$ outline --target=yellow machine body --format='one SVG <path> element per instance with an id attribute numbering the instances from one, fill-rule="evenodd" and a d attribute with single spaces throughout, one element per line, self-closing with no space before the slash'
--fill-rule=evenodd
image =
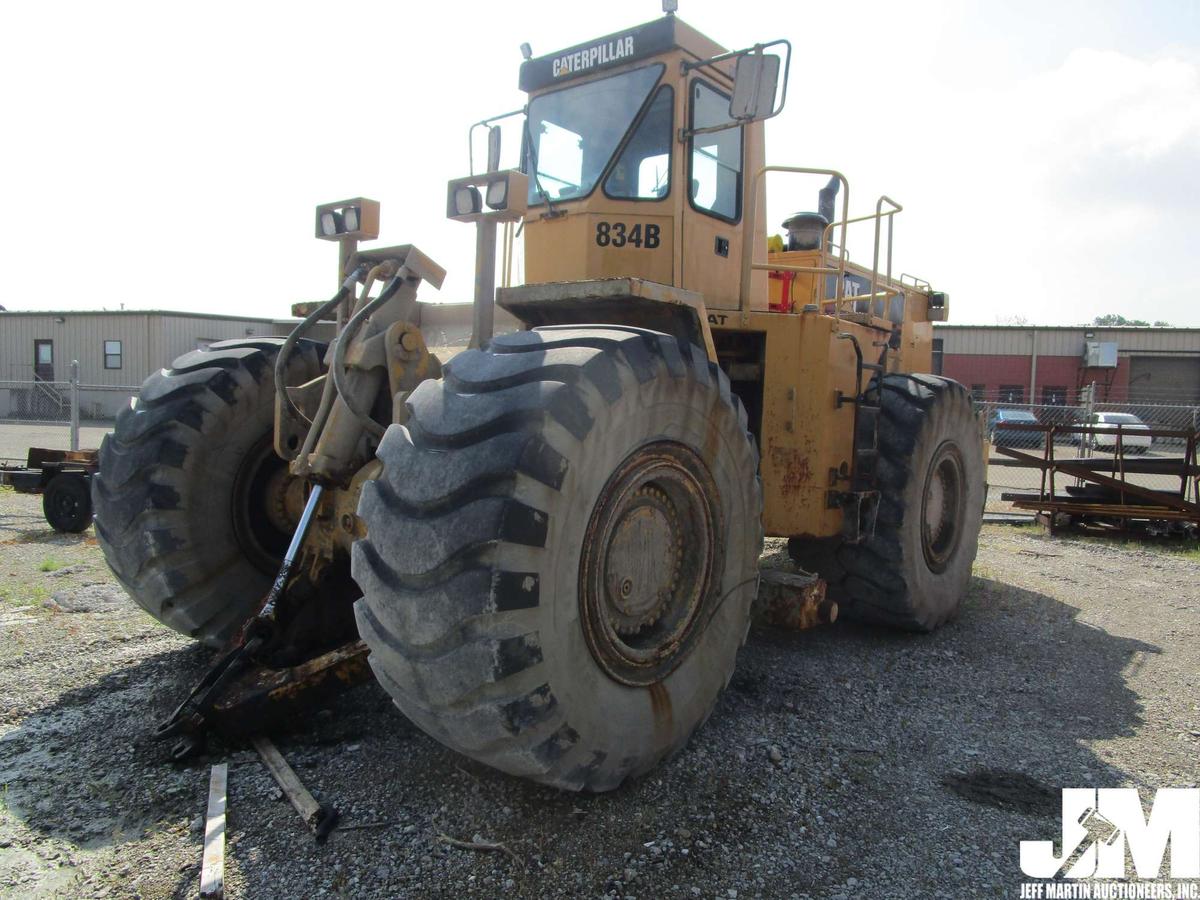
<path id="1" fill-rule="evenodd" d="M 945 318 L 946 302 L 923 282 L 892 278 L 880 263 L 882 240 L 896 211 L 877 203 L 877 214 L 847 220 L 869 229 L 876 225 L 876 260 L 871 267 L 852 264 L 833 240 L 847 215 L 837 215 L 817 250 L 768 250 L 763 122 L 756 121 L 710 135 L 688 135 L 701 91 L 727 99 L 734 89 L 736 59 L 693 68 L 688 67 L 724 54 L 726 50 L 678 19 L 669 17 L 526 63 L 521 70 L 530 128 L 547 127 L 537 120 L 538 98 L 652 67 L 659 72 L 640 115 L 654 102 L 672 102 L 668 189 L 660 196 L 627 200 L 611 196 L 607 185 L 623 158 L 619 147 L 589 192 L 545 201 L 534 175 L 524 226 L 524 272 L 527 285 L 633 278 L 698 294 L 702 344 L 727 373 L 747 409 L 761 454 L 765 533 L 772 536 L 833 536 L 843 530 L 843 508 L 830 500 L 853 467 L 856 408 L 853 399 L 872 376 L 858 365 L 855 341 L 869 364 L 883 360 L 888 372 L 932 372 L 932 318 Z M 727 147 L 740 140 L 737 216 L 720 217 L 692 202 L 700 187 L 692 168 L 716 145 Z M 632 296 L 625 307 L 613 307 L 589 320 L 640 324 L 634 306 L 643 300 Z M 513 298 L 522 288 L 499 291 L 498 302 L 529 324 L 546 324 L 526 316 Z M 839 287 L 871 284 L 864 295 Z M 752 253 L 751 265 L 743 265 L 743 246 Z M 639 40 L 658 52 L 640 53 Z M 843 178 L 842 210 L 850 188 Z M 598 106 L 603 108 L 603 85 L 597 88 Z M 635 233 L 644 238 L 637 247 L 628 238 Z M 628 49 L 624 61 L 613 52 Z"/>

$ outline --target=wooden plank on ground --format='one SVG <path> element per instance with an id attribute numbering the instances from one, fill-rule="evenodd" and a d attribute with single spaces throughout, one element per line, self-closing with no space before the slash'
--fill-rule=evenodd
<path id="1" fill-rule="evenodd" d="M 200 897 L 221 899 L 223 895 L 223 884 L 225 849 L 228 765 L 222 763 L 213 766 L 211 772 L 200 886 Z"/>
<path id="2" fill-rule="evenodd" d="M 322 818 L 322 808 L 306 788 L 269 738 L 258 737 L 253 739 L 253 743 L 265 765 L 306 825 L 315 832 Z"/>

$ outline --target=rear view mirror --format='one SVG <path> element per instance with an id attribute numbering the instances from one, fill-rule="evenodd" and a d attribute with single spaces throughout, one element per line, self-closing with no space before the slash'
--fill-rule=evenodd
<path id="1" fill-rule="evenodd" d="M 733 91 L 729 106 L 730 118 L 743 123 L 772 117 L 775 113 L 775 104 L 779 80 L 780 56 L 753 52 L 740 56 L 737 61 Z"/>
<path id="2" fill-rule="evenodd" d="M 495 172 L 499 171 L 500 165 L 501 141 L 501 128 L 498 126 L 490 126 L 488 130 L 487 141 L 488 145 L 487 164 L 487 172 Z"/>

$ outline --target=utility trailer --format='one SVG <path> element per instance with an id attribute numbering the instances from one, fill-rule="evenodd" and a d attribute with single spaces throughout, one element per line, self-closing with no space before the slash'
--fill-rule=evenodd
<path id="1" fill-rule="evenodd" d="M 92 524 L 93 512 L 91 496 L 91 480 L 98 468 L 98 451 L 93 449 L 83 450 L 60 450 L 44 448 L 29 448 L 25 467 L 0 464 L 0 485 L 11 485 L 18 493 L 42 494 L 44 516 L 54 530 L 65 533 L 81 533 Z"/>

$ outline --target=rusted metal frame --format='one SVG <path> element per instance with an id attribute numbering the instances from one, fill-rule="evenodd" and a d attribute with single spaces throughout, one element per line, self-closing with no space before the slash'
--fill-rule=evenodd
<path id="1" fill-rule="evenodd" d="M 1040 475 L 1039 496 L 1046 496 L 1047 476 L 1049 479 L 1049 499 L 1054 499 L 1055 493 L 1053 459 L 1053 427 L 1044 442 L 1043 455 L 1045 464 L 1041 469 Z"/>
<path id="2" fill-rule="evenodd" d="M 1184 464 L 1181 474 L 1181 486 L 1180 495 L 1181 499 L 1187 500 L 1188 476 L 1192 472 L 1193 490 L 1193 498 L 1200 503 L 1200 471 L 1196 467 L 1197 439 L 1194 433 L 1187 440 L 1185 449 Z"/>
<path id="3" fill-rule="evenodd" d="M 1190 512 L 1200 518 L 1200 505 L 1181 499 L 1177 500 L 1169 495 L 1136 485 L 1121 482 L 1117 479 L 1094 472 L 1066 461 L 1057 461 L 1057 467 L 1066 473 L 1093 483 L 1127 492 L 1132 495 L 1164 506 Z M 1036 457 L 1008 447 L 996 447 L 997 452 L 1015 459 L 1025 460 L 1034 466 L 1040 465 L 1041 461 Z"/>
<path id="4" fill-rule="evenodd" d="M 1003 426 L 1003 431 L 1012 431 L 1038 433 L 1044 433 L 1053 428 L 1060 434 L 1075 434 L 1086 435 L 1100 433 L 1112 433 L 1105 430 L 1099 430 L 1093 425 L 1058 425 L 1048 424 L 1040 423 L 1008 423 Z M 1144 430 L 1138 430 L 1135 434 L 1143 436 L 1180 439 L 1185 440 L 1196 435 L 1198 432 L 1188 429 L 1168 429 L 1148 428 Z"/>
<path id="5" fill-rule="evenodd" d="M 1114 456 L 1113 468 L 1124 486 L 1126 476 L 1124 464 L 1123 426 L 1118 421 L 1117 426 L 1117 439 Z M 1125 495 L 1123 487 L 1120 494 L 1122 506 L 1125 502 Z"/>
<path id="6" fill-rule="evenodd" d="M 1013 507 L 1033 511 L 1051 511 L 1082 515 L 1094 515 L 1125 518 L 1147 518 L 1177 521 L 1200 521 L 1197 516 L 1178 510 L 1147 506 L 1094 503 L 1080 503 L 1063 500 L 1042 502 L 1038 498 L 1011 500 Z"/>
<path id="7" fill-rule="evenodd" d="M 1189 463 L 1184 456 L 1176 458 L 1155 457 L 1126 460 L 1126 470 L 1128 474 L 1170 477 L 1183 477 L 1190 478 L 1200 474 L 1200 465 Z M 1029 463 L 1009 458 L 993 458 L 989 460 L 989 465 L 1004 467 L 1029 468 L 1044 468 L 1048 464 L 1042 459 L 1038 458 L 1035 462 Z M 1092 457 L 1067 457 L 1067 461 L 1075 465 L 1082 465 L 1094 471 L 1099 467 L 1111 465 L 1111 460 Z M 1055 466 L 1064 458 L 1056 457 Z"/>

